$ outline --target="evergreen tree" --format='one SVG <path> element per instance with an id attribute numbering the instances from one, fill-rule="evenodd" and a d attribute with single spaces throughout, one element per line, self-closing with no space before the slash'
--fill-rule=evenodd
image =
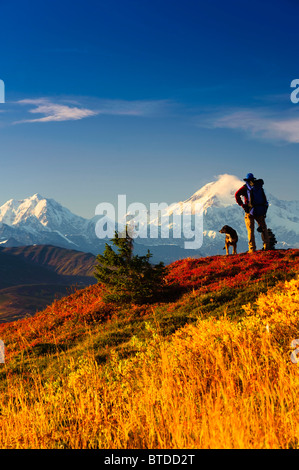
<path id="1" fill-rule="evenodd" d="M 270 248 L 271 250 L 275 250 L 275 246 L 277 243 L 277 242 L 276 238 L 274 234 L 270 228 L 268 228 L 268 232 L 270 244 Z"/>
<path id="2" fill-rule="evenodd" d="M 127 226 L 123 238 L 116 231 L 114 237 L 111 241 L 114 246 L 118 248 L 115 252 L 112 247 L 106 243 L 103 255 L 98 255 L 94 274 L 99 283 L 103 284 L 106 288 L 106 292 L 103 297 L 103 301 L 112 301 L 120 303 L 133 302 L 138 304 L 152 301 L 157 293 L 162 290 L 164 280 L 165 268 L 162 262 L 157 265 L 153 265 L 149 262 L 152 255 L 149 250 L 145 256 L 133 255 L 133 239 L 129 236 Z"/>

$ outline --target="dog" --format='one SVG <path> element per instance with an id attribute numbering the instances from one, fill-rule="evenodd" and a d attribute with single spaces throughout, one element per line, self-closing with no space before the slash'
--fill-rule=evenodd
<path id="1" fill-rule="evenodd" d="M 225 242 L 225 246 L 226 247 L 222 248 L 226 250 L 226 255 L 229 255 L 229 247 L 232 246 L 233 248 L 232 254 L 237 254 L 237 248 L 238 236 L 236 231 L 231 227 L 227 225 L 224 225 L 221 230 L 218 231 L 221 233 L 225 233 L 226 235 Z"/>

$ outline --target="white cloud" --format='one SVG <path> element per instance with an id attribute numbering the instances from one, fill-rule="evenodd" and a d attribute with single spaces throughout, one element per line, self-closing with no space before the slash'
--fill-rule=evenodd
<path id="1" fill-rule="evenodd" d="M 74 106 L 70 106 L 63 104 L 56 104 L 51 102 L 47 99 L 40 98 L 42 99 L 27 99 L 18 101 L 19 104 L 25 105 L 29 105 L 31 104 L 37 106 L 34 108 L 29 110 L 30 113 L 35 114 L 43 114 L 44 116 L 39 118 L 33 119 L 24 119 L 20 121 L 17 121 L 14 123 L 36 122 L 66 121 L 71 120 L 77 120 L 82 119 L 86 117 L 92 116 L 97 114 L 97 112 L 90 109 L 85 108 L 81 108 Z"/>
<path id="2" fill-rule="evenodd" d="M 204 118 L 200 125 L 211 128 L 218 128 L 240 130 L 245 132 L 255 138 L 292 143 L 299 143 L 299 118 L 294 112 L 284 111 L 274 111 L 263 108 L 255 110 L 249 109 L 242 109 L 232 110 L 228 112 L 219 112 L 213 115 L 208 118 Z"/>
<path id="3" fill-rule="evenodd" d="M 151 116 L 163 113 L 174 104 L 166 100 L 138 100 L 132 101 L 105 99 L 107 100 L 95 99 L 81 99 L 89 103 L 89 107 L 81 107 L 77 100 L 65 99 L 58 103 L 49 98 L 40 98 L 36 99 L 25 99 L 17 101 L 17 105 L 33 105 L 34 107 L 28 110 L 30 114 L 40 114 L 43 116 L 32 119 L 22 119 L 14 122 L 14 124 L 58 121 L 79 120 L 88 117 L 98 115 L 131 116 Z"/>

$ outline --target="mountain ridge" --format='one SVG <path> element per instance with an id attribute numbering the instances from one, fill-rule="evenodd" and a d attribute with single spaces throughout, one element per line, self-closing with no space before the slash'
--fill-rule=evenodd
<path id="1" fill-rule="evenodd" d="M 13 321 L 28 316 L 34 315 L 37 310 L 41 310 L 53 302 L 56 297 L 62 298 L 75 288 L 80 289 L 96 283 L 93 273 L 93 269 L 96 259 L 94 255 L 73 250 L 69 250 L 58 247 L 43 245 L 45 246 L 0 247 L 0 323 Z"/>
<path id="2" fill-rule="evenodd" d="M 28 245 L 29 246 L 1 248 L 2 253 L 6 253 L 17 256 L 41 266 L 41 265 L 60 275 L 67 276 L 75 276 L 92 277 L 95 260 L 95 256 L 90 253 L 85 253 L 74 250 L 69 250 L 50 245 L 38 245 L 34 246 Z"/>

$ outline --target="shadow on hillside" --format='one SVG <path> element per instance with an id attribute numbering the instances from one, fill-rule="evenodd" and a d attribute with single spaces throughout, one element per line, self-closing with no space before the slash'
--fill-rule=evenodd
<path id="1" fill-rule="evenodd" d="M 147 300 L 146 304 L 148 305 L 152 305 L 156 303 L 165 303 L 174 302 L 180 299 L 183 294 L 189 291 L 190 291 L 190 287 L 186 288 L 185 286 L 176 285 L 172 284 L 173 285 L 167 285 L 162 288 L 159 292 L 156 292 L 152 299 Z"/>
<path id="2" fill-rule="evenodd" d="M 39 343 L 30 348 L 30 352 L 37 356 L 50 355 L 64 351 L 66 351 L 69 347 L 69 345 L 65 344 L 42 343 L 41 343 Z"/>

